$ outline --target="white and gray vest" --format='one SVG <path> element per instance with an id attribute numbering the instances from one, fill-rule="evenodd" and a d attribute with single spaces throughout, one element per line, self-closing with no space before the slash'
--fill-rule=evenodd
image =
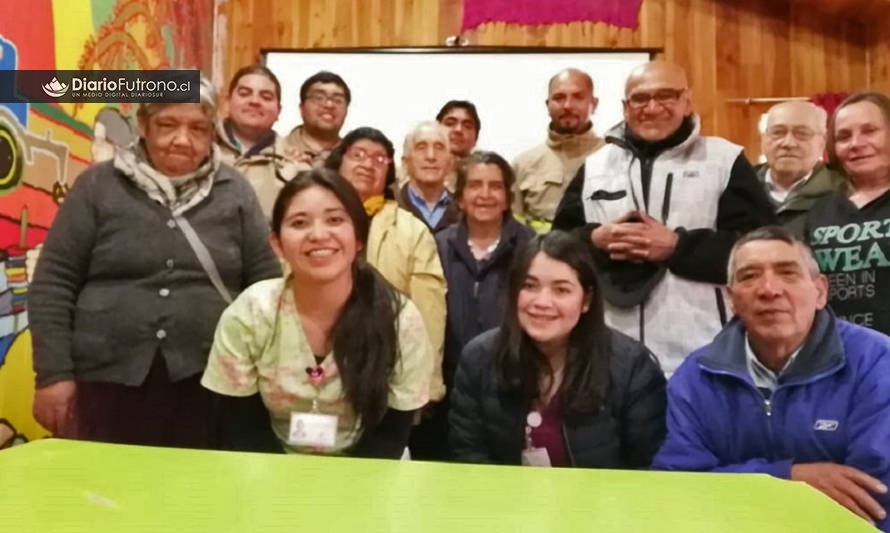
<path id="1" fill-rule="evenodd" d="M 721 138 L 700 136 L 698 123 L 687 141 L 662 153 L 654 160 L 649 188 L 648 209 L 644 203 L 640 161 L 631 151 L 610 142 L 585 161 L 585 177 L 582 194 L 585 217 L 588 223 L 607 223 L 633 210 L 643 211 L 672 229 L 716 229 L 719 200 L 729 181 L 733 166 L 743 148 Z M 711 342 L 721 328 L 722 287 L 678 277 L 668 271 L 642 304 L 629 308 L 619 308 L 605 301 L 605 316 L 608 325 L 644 343 L 658 358 L 665 372 L 669 377 L 691 351 Z"/>

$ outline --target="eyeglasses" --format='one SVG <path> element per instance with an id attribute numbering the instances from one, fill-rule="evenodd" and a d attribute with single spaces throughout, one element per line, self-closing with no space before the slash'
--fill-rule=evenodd
<path id="1" fill-rule="evenodd" d="M 680 97 L 686 90 L 685 88 L 681 89 L 663 88 L 650 93 L 646 92 L 639 92 L 628 95 L 625 101 L 632 108 L 640 109 L 647 106 L 651 100 L 658 105 L 662 106 L 676 103 Z"/>
<path id="2" fill-rule="evenodd" d="M 322 92 L 313 91 L 313 92 L 308 93 L 306 99 L 315 104 L 320 105 L 328 102 L 341 107 L 346 105 L 346 97 L 342 94 L 329 94 Z"/>
<path id="3" fill-rule="evenodd" d="M 346 150 L 346 155 L 352 160 L 358 162 L 363 162 L 369 159 L 374 166 L 384 168 L 392 162 L 392 159 L 381 153 L 372 153 L 362 148 L 351 147 Z"/>
<path id="4" fill-rule="evenodd" d="M 800 127 L 789 128 L 780 126 L 781 127 L 773 127 L 766 130 L 766 135 L 770 140 L 777 141 L 786 138 L 789 132 L 790 132 L 794 139 L 805 142 L 813 138 L 818 133 L 810 128 Z"/>

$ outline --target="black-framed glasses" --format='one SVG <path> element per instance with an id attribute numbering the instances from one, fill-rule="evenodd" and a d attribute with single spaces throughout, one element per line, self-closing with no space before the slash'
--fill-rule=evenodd
<path id="1" fill-rule="evenodd" d="M 318 91 L 313 91 L 308 93 L 306 99 L 315 104 L 321 105 L 329 102 L 340 107 L 345 106 L 347 102 L 344 94 L 329 94 Z"/>
<path id="2" fill-rule="evenodd" d="M 648 105 L 650 101 L 654 101 L 658 105 L 668 105 L 676 103 L 687 88 L 676 89 L 670 88 L 664 88 L 649 92 L 636 92 L 628 95 L 625 101 L 630 107 L 639 109 Z"/>

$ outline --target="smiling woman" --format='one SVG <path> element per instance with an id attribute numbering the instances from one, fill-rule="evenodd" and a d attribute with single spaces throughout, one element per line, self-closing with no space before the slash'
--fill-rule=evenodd
<path id="1" fill-rule="evenodd" d="M 887 259 L 890 255 L 885 229 L 890 222 L 890 98 L 880 93 L 867 92 L 853 94 L 840 104 L 829 121 L 828 136 L 828 150 L 832 161 L 842 167 L 848 178 L 848 186 L 814 205 L 808 217 L 806 235 L 815 252 L 820 268 L 830 278 L 829 304 L 840 317 L 885 333 L 890 333 L 890 263 Z"/>
<path id="2" fill-rule="evenodd" d="M 273 209 L 273 247 L 293 272 L 286 279 L 268 280 L 250 287 L 222 314 L 202 385 L 227 396 L 243 397 L 259 393 L 271 417 L 271 428 L 283 448 L 289 451 L 398 458 L 407 443 L 414 411 L 427 403 L 434 354 L 416 306 L 393 288 L 357 254 L 368 240 L 369 220 L 352 185 L 334 171 L 320 169 L 301 173 L 281 190 Z M 231 419 L 225 433 L 237 435 L 251 430 L 248 421 Z"/>
<path id="3" fill-rule="evenodd" d="M 509 273 L 507 310 L 502 325 L 475 338 L 464 349 L 457 369 L 451 403 L 449 439 L 457 460 L 468 462 L 599 468 L 647 468 L 665 435 L 665 379 L 653 355 L 643 345 L 605 326 L 602 301 L 593 263 L 585 244 L 570 234 L 556 231 L 534 239 L 514 262 Z"/>
<path id="4" fill-rule="evenodd" d="M 452 387 L 454 373 L 461 351 L 471 339 L 501 323 L 506 295 L 506 277 L 511 264 L 535 233 L 514 219 L 509 209 L 515 178 L 510 164 L 495 152 L 476 151 L 458 167 L 455 198 L 462 212 L 461 220 L 436 234 L 436 241 L 449 289 L 446 296 L 448 310 L 447 316 L 444 366 L 445 386 Z"/>

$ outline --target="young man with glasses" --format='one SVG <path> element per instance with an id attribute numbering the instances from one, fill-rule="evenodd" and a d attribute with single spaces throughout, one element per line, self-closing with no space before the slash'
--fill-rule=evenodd
<path id="1" fill-rule="evenodd" d="M 817 200 L 838 190 L 845 183 L 842 173 L 829 168 L 822 161 L 825 145 L 827 111 L 812 103 L 804 101 L 790 101 L 777 104 L 768 111 L 766 125 L 761 135 L 762 150 L 766 157 L 766 163 L 757 168 L 757 174 L 772 202 L 779 222 L 799 236 L 803 236 L 807 214 Z"/>
<path id="2" fill-rule="evenodd" d="M 558 209 L 553 228 L 574 230 L 591 245 L 602 276 L 607 324 L 644 343 L 658 358 L 669 376 L 689 352 L 711 340 L 729 316 L 720 286 L 725 282 L 726 264 L 732 244 L 741 233 L 774 222 L 772 207 L 740 147 L 721 138 L 700 136 L 700 119 L 694 114 L 686 74 L 680 66 L 657 60 L 635 68 L 625 84 L 624 121 L 607 133 L 605 146 L 588 157 L 583 170 L 571 183 Z"/>
<path id="3" fill-rule="evenodd" d="M 340 140 L 340 131 L 344 123 L 351 99 L 350 88 L 338 74 L 322 70 L 306 79 L 300 89 L 300 112 L 303 123 L 292 130 L 287 137 L 288 156 L 313 167 L 320 167 L 333 148 Z"/>

